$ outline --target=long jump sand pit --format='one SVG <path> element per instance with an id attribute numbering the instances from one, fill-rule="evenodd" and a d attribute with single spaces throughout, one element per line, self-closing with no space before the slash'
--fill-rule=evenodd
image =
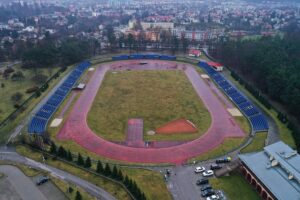
<path id="1" fill-rule="evenodd" d="M 60 131 L 56 137 L 60 140 L 72 140 L 84 148 L 101 156 L 120 161 L 142 163 L 171 163 L 180 164 L 193 157 L 197 156 L 215 148 L 223 142 L 226 137 L 245 137 L 244 133 L 223 105 L 221 101 L 216 97 L 208 85 L 204 81 L 192 65 L 167 61 L 151 60 L 146 60 L 147 64 L 143 65 L 138 64 L 143 60 L 139 61 L 121 61 L 108 64 L 104 64 L 97 68 L 87 85 L 86 88 L 78 99 Z M 158 148 L 145 145 L 145 147 L 132 147 L 107 141 L 97 135 L 88 127 L 86 119 L 95 97 L 100 86 L 107 71 L 112 69 L 117 70 L 183 70 L 194 88 L 197 94 L 202 100 L 210 113 L 212 118 L 212 123 L 209 129 L 204 135 L 197 139 L 186 143 L 180 143 L 174 146 L 166 146 Z"/>

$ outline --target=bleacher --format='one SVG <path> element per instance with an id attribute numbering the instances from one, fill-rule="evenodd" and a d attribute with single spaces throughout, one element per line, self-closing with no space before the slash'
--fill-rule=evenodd
<path id="1" fill-rule="evenodd" d="M 76 83 L 84 72 L 91 64 L 89 61 L 85 61 L 76 66 L 76 67 L 61 85 L 48 100 L 39 110 L 33 117 L 30 122 L 28 128 L 28 132 L 32 134 L 34 133 L 37 134 L 43 134 L 45 131 L 49 120 L 60 105 L 66 97 Z"/>
<path id="2" fill-rule="evenodd" d="M 113 60 L 115 61 L 120 60 L 138 59 L 151 59 L 168 60 L 176 60 L 176 56 L 165 55 L 153 54 L 133 54 L 129 55 L 125 55 L 113 56 L 112 59 Z"/>
<path id="3" fill-rule="evenodd" d="M 218 72 L 216 71 L 212 68 L 204 61 L 200 61 L 198 66 L 205 70 L 208 74 L 223 91 L 236 105 L 245 115 L 249 120 L 252 126 L 254 132 L 265 131 L 267 131 L 269 128 L 267 120 L 264 115 L 260 113 L 259 109 L 248 100 L 228 81 Z"/>

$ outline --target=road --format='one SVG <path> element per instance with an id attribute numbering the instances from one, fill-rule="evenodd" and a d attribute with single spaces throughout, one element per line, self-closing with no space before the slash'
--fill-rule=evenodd
<path id="1" fill-rule="evenodd" d="M 47 200 L 47 199 L 44 195 L 31 180 L 31 179 L 26 176 L 16 167 L 9 165 L 0 165 L 0 172 L 6 175 L 8 180 L 12 186 L 13 188 L 19 195 L 23 200 Z"/>
<path id="2" fill-rule="evenodd" d="M 24 165 L 31 167 L 38 170 L 42 170 L 48 172 L 53 176 L 60 179 L 70 183 L 78 186 L 82 188 L 91 195 L 104 200 L 115 200 L 115 198 L 110 194 L 101 188 L 95 185 L 69 173 L 50 166 L 42 163 L 37 162 L 28 158 L 22 156 L 18 154 L 10 149 L 0 148 L 0 160 L 7 161 Z"/>

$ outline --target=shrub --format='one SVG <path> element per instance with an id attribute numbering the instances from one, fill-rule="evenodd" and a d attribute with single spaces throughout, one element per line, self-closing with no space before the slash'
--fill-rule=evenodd
<path id="1" fill-rule="evenodd" d="M 27 95 L 28 94 L 35 92 L 40 88 L 36 86 L 33 87 L 29 88 L 26 90 Z"/>

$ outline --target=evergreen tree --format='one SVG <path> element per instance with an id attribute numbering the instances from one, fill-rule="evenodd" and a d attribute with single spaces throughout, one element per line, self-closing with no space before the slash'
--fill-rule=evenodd
<path id="1" fill-rule="evenodd" d="M 104 175 L 109 176 L 111 176 L 112 173 L 108 163 L 106 163 L 104 171 Z"/>
<path id="2" fill-rule="evenodd" d="M 129 185 L 129 179 L 127 175 L 126 175 L 123 181 L 124 184 L 128 189 Z"/>
<path id="3" fill-rule="evenodd" d="M 84 165 L 84 161 L 80 153 L 78 153 L 77 164 L 78 165 Z"/>
<path id="4" fill-rule="evenodd" d="M 91 165 L 91 161 L 90 157 L 87 157 L 85 162 L 84 165 L 85 168 L 89 168 L 93 165 Z"/>
<path id="5" fill-rule="evenodd" d="M 71 152 L 69 151 L 71 150 L 68 150 L 67 155 L 67 160 L 69 161 L 73 161 L 73 157 Z"/>
<path id="6" fill-rule="evenodd" d="M 57 148 L 55 143 L 53 142 L 51 142 L 50 151 L 51 154 L 57 154 Z"/>
<path id="7" fill-rule="evenodd" d="M 80 192 L 78 190 L 76 193 L 75 200 L 82 200 L 82 197 Z"/>
<path id="8" fill-rule="evenodd" d="M 100 160 L 98 160 L 97 165 L 96 172 L 100 174 L 102 174 L 104 171 L 103 166 Z"/>
<path id="9" fill-rule="evenodd" d="M 66 156 L 66 151 L 65 150 L 61 145 L 58 149 L 57 155 L 62 158 L 65 158 Z"/>
<path id="10" fill-rule="evenodd" d="M 123 177 L 124 179 L 122 172 L 120 168 L 118 171 L 118 174 L 117 179 L 121 181 L 123 181 Z"/>
<path id="11" fill-rule="evenodd" d="M 117 179 L 118 177 L 118 170 L 116 166 L 114 165 L 112 172 L 112 178 Z"/>

